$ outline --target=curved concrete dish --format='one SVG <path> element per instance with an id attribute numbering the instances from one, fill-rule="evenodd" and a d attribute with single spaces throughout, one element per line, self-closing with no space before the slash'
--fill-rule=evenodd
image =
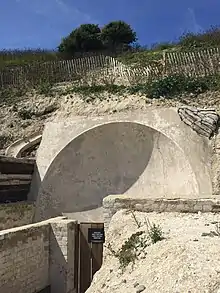
<path id="1" fill-rule="evenodd" d="M 80 219 L 83 212 L 90 220 L 94 215 L 96 221 L 97 210 L 101 212 L 102 202 L 104 198 L 110 194 L 121 194 L 133 198 L 202 198 L 212 193 L 212 186 L 209 166 L 211 149 L 208 139 L 200 136 L 189 127 L 182 122 L 175 108 L 165 108 L 161 109 L 150 109 L 143 112 L 122 113 L 96 117 L 73 117 L 47 123 L 45 127 L 43 137 L 37 152 L 36 167 L 29 195 L 30 200 L 36 201 L 35 222 L 62 214 L 71 214 Z"/>
<path id="2" fill-rule="evenodd" d="M 6 151 L 5 155 L 8 156 L 18 158 L 20 158 L 23 152 L 27 150 L 32 147 L 41 142 L 42 136 L 40 133 L 36 133 L 26 138 L 20 139 L 16 141 L 7 148 Z"/>

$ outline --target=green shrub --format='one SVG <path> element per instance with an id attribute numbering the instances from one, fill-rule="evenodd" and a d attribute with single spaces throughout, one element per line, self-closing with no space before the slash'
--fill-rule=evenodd
<path id="1" fill-rule="evenodd" d="M 64 94 L 71 93 L 78 93 L 83 96 L 88 97 L 88 95 L 100 94 L 106 91 L 112 94 L 118 94 L 122 93 L 133 94 L 140 94 L 145 95 L 149 98 L 155 98 L 157 99 L 162 97 L 169 98 L 183 94 L 199 94 L 205 92 L 209 90 L 216 90 L 220 89 L 220 75 L 213 76 L 197 77 L 192 77 L 181 75 L 170 75 L 172 76 L 162 77 L 157 80 L 150 81 L 143 83 L 127 86 L 113 84 L 101 85 L 88 85 L 74 86 L 68 89 Z"/>
<path id="2" fill-rule="evenodd" d="M 111 244 L 108 244 L 107 248 L 108 248 L 112 255 L 118 259 L 120 264 L 120 267 L 123 271 L 130 263 L 133 264 L 140 254 L 140 252 L 144 251 L 151 243 L 154 244 L 164 239 L 162 230 L 160 226 L 155 224 L 151 225 L 149 221 L 147 223 L 146 221 L 147 227 L 147 233 L 144 231 L 139 231 L 135 233 L 134 233 L 129 237 L 118 251 L 116 251 L 112 248 Z M 133 211 L 129 209 L 128 212 L 131 212 L 133 218 L 138 227 L 139 228 L 140 228 L 140 224 L 137 220 L 135 214 L 134 216 L 134 211 Z"/>
<path id="3" fill-rule="evenodd" d="M 107 247 L 112 254 L 113 255 L 117 258 L 118 258 L 120 265 L 120 267 L 123 271 L 130 263 L 134 264 L 134 263 L 137 258 L 137 248 L 138 246 L 143 248 L 144 249 L 149 244 L 140 236 L 145 232 L 143 231 L 138 231 L 130 236 L 128 239 L 117 252 L 113 250 L 110 244 Z"/>
<path id="4" fill-rule="evenodd" d="M 40 83 L 39 84 L 36 88 L 37 93 L 41 95 L 51 95 L 52 93 L 52 87 L 53 87 L 52 83 L 51 83 L 48 81 L 44 81 Z"/>
<path id="5" fill-rule="evenodd" d="M 148 93 L 149 97 L 154 98 L 158 98 L 163 97 L 172 96 L 179 93 L 184 82 L 184 77 L 182 76 L 177 76 L 179 75 L 175 76 L 170 76 L 163 78 L 161 78 L 149 84 L 148 89 Z"/>
<path id="6" fill-rule="evenodd" d="M 176 44 L 168 42 L 162 42 L 160 43 L 156 43 L 152 45 L 151 49 L 155 51 L 161 51 L 169 49 L 173 49 L 176 45 Z"/>
<path id="7" fill-rule="evenodd" d="M 190 32 L 185 33 L 181 36 L 180 37 L 178 43 L 184 50 L 187 49 L 191 50 L 194 49 L 199 48 L 218 47 L 220 46 L 220 28 L 217 26 L 211 26 L 208 30 L 202 31 L 198 33 L 194 33 Z"/>
<path id="8" fill-rule="evenodd" d="M 178 95 L 186 93 L 188 94 L 192 93 L 193 94 L 199 94 L 205 92 L 209 90 L 218 90 L 220 86 L 220 76 L 216 75 L 217 76 L 195 77 L 189 77 L 181 75 L 173 75 L 163 78 L 161 78 L 148 84 L 146 92 L 150 98 L 171 97 L 175 95 Z"/>
<path id="9" fill-rule="evenodd" d="M 154 222 L 153 224 L 150 228 L 148 232 L 150 238 L 153 244 L 154 244 L 164 239 L 162 230 L 160 226 L 155 224 Z"/>

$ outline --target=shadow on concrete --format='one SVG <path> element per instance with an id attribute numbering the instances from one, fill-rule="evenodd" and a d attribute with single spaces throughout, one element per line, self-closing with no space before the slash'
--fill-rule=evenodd
<path id="1" fill-rule="evenodd" d="M 37 292 L 38 293 L 51 293 L 51 286 L 47 286 L 47 287 Z"/>
<path id="2" fill-rule="evenodd" d="M 49 168 L 42 182 L 40 184 L 40 177 L 37 169 L 35 173 L 33 180 L 31 195 L 31 199 L 36 201 L 37 205 L 35 219 L 36 221 L 59 215 L 63 213 L 74 213 L 96 209 L 102 206 L 102 202 L 103 198 L 110 194 L 123 194 L 135 183 L 144 171 L 150 159 L 154 145 L 154 135 L 157 131 L 144 125 L 128 122 L 116 122 L 102 125 L 92 129 L 82 134 L 69 143 L 55 158 Z"/>
<path id="3" fill-rule="evenodd" d="M 52 229 L 51 228 L 50 239 L 50 247 L 53 249 L 50 249 L 50 258 L 49 262 L 50 278 L 50 290 L 49 292 L 59 293 L 60 292 L 66 292 L 66 284 L 65 280 L 66 278 L 67 262 L 64 256 L 60 246 L 58 242 L 57 243 L 57 238 Z"/>

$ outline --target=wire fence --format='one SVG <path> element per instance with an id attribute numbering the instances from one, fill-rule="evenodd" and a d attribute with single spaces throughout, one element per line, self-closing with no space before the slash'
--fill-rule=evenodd
<path id="1" fill-rule="evenodd" d="M 211 49 L 189 52 L 167 52 L 163 53 L 163 58 L 158 62 L 151 62 L 146 66 L 143 67 L 139 65 L 131 66 L 126 65 L 118 61 L 114 57 L 103 55 L 102 54 L 88 57 L 76 58 L 69 60 L 58 60 L 43 62 L 38 62 L 27 65 L 19 66 L 12 65 L 4 67 L 0 71 L 0 87 L 2 88 L 10 86 L 15 87 L 27 84 L 32 85 L 36 85 L 43 82 L 53 83 L 68 82 L 78 80 L 92 76 L 98 79 L 112 79 L 112 82 L 119 80 L 126 83 L 140 83 L 150 79 L 157 79 L 164 76 L 178 74 L 190 76 L 204 76 L 218 74 L 220 73 L 220 52 L 219 48 L 211 48 Z"/>

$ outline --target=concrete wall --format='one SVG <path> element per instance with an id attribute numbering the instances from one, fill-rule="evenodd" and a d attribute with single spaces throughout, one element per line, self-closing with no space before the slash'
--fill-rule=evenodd
<path id="1" fill-rule="evenodd" d="M 24 202 L 20 202 L 16 203 L 0 204 L 0 230 L 8 229 L 11 228 L 21 226 L 32 223 L 34 213 L 35 205 L 30 203 Z"/>
<path id="2" fill-rule="evenodd" d="M 60 218 L 55 218 L 44 222 L 0 231 L 0 293 L 36 293 L 41 291 L 47 293 L 51 287 L 51 293 L 75 293 L 74 282 L 74 244 L 73 240 L 75 236 L 74 230 L 76 222 Z"/>
<path id="3" fill-rule="evenodd" d="M 138 113 L 114 115 L 106 117 L 77 118 L 73 120 L 59 121 L 46 125 L 41 144 L 37 154 L 37 167 L 31 189 L 30 198 L 37 201 L 35 220 L 43 219 L 58 215 L 64 212 L 76 212 L 90 210 L 101 206 L 103 198 L 110 194 L 125 194 L 129 196 L 142 197 L 201 197 L 212 193 L 212 184 L 210 178 L 210 148 L 208 140 L 202 138 L 181 122 L 175 109 L 161 109 L 147 111 L 143 114 Z"/>
<path id="4" fill-rule="evenodd" d="M 60 292 L 69 293 L 76 293 L 74 274 L 75 270 L 74 264 L 75 258 L 75 227 L 76 229 L 75 221 L 65 219 L 67 220 L 55 221 L 51 222 L 50 245 L 50 275 L 51 293 L 62 293 Z"/>
<path id="5" fill-rule="evenodd" d="M 187 213 L 210 212 L 216 213 L 216 212 L 220 213 L 220 198 L 215 198 L 199 199 L 201 198 L 193 199 L 170 199 L 162 198 L 158 199 L 150 198 L 135 199 L 131 197 L 128 197 L 124 195 L 109 195 L 103 200 L 104 216 L 105 227 L 108 228 L 110 222 L 113 215 L 118 211 L 122 209 L 134 211 L 139 211 L 148 213 L 151 212 L 170 212 Z"/>

